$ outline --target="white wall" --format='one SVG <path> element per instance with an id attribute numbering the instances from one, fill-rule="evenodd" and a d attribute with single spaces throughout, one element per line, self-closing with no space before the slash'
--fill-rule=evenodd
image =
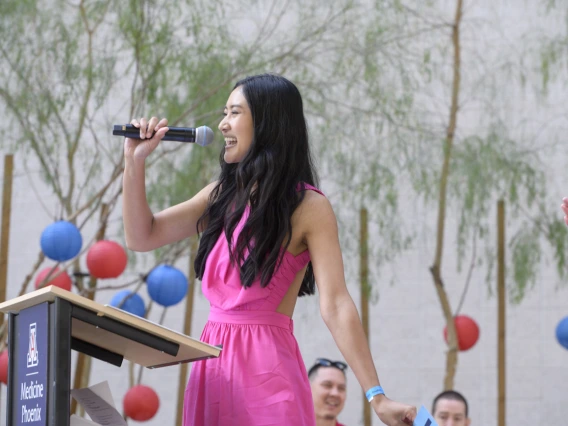
<path id="1" fill-rule="evenodd" d="M 392 398 L 429 408 L 433 397 L 442 389 L 445 361 L 443 334 L 444 320 L 428 269 L 433 259 L 433 214 L 425 211 L 424 239 L 411 250 L 400 257 L 393 266 L 385 269 L 377 286 L 380 298 L 371 309 L 371 346 L 384 388 Z M 568 292 L 556 277 L 553 265 L 543 262 L 537 286 L 520 305 L 507 307 L 507 424 L 518 426 L 541 424 L 566 424 L 562 403 L 568 398 L 568 352 L 555 341 L 555 326 L 568 312 Z M 495 426 L 497 409 L 497 302 L 485 283 L 483 270 L 476 270 L 462 312 L 476 319 L 481 329 L 480 339 L 475 347 L 459 356 L 455 387 L 468 398 L 473 425 Z M 16 297 L 22 281 L 37 257 L 41 230 L 51 222 L 51 214 L 45 212 L 32 191 L 17 154 L 12 205 L 9 263 L 8 298 Z M 535 17 L 536 2 L 503 1 L 496 5 L 487 0 L 466 3 L 471 20 L 490 18 L 500 25 L 504 35 L 502 39 L 484 39 L 482 32 L 476 41 L 498 51 L 518 42 L 515 37 L 536 24 L 545 32 L 547 18 Z M 300 299 L 295 312 L 295 332 L 307 367 L 319 356 L 342 359 L 319 314 L 318 296 Z M 550 117 L 557 117 L 535 143 L 544 146 L 566 127 L 566 87 L 555 86 L 548 106 L 537 109 L 526 92 L 507 90 L 507 96 L 515 96 L 510 111 L 512 119 L 533 114 L 536 125 Z M 161 407 L 156 417 L 145 424 L 149 426 L 174 425 L 179 367 L 144 372 L 144 382 L 156 388 L 161 400 Z M 543 161 L 547 163 L 551 205 L 558 205 L 568 189 L 565 183 L 566 149 L 561 146 L 542 152 Z M 128 365 L 119 369 L 94 360 L 91 378 L 93 384 L 104 379 L 109 381 L 118 406 L 128 386 Z M 455 273 L 454 229 L 450 227 L 446 240 L 446 254 L 443 271 L 453 308 L 457 305 L 466 275 Z M 362 399 L 359 387 L 352 373 L 348 371 L 348 401 L 339 420 L 348 425 L 362 424 Z M 198 337 L 207 318 L 208 303 L 197 290 L 192 336 Z M 168 311 L 165 326 L 181 329 L 184 309 L 182 304 Z M 474 128 L 476 112 L 468 111 L 460 120 L 460 129 Z M 407 203 L 401 213 L 410 220 L 424 208 Z M 356 278 L 346 277 L 351 293 L 358 304 L 359 296 Z M 45 187 L 38 186 L 40 194 L 50 210 L 55 205 Z M 5 425 L 5 386 L 2 391 L 0 425 Z M 113 292 L 100 292 L 96 300 L 107 304 Z M 453 2 L 440 2 L 440 7 L 452 16 Z M 155 309 L 150 319 L 157 320 L 161 312 Z M 331 199 L 336 209 L 348 208 Z M 550 32 L 558 31 L 557 25 L 549 25 Z M 180 263 L 179 267 L 185 271 L 189 265 Z"/>

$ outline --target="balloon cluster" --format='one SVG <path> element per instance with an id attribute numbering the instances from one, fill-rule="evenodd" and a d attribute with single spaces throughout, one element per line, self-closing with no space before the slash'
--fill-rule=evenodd
<path id="1" fill-rule="evenodd" d="M 40 244 L 43 252 L 47 258 L 59 262 L 69 261 L 79 254 L 82 246 L 82 238 L 79 229 L 73 224 L 67 221 L 60 220 L 46 227 L 41 235 Z M 162 306 L 167 307 L 177 304 L 186 296 L 188 289 L 188 280 L 180 270 L 168 265 L 159 265 L 150 272 L 146 278 L 148 294 L 152 300 Z M 86 261 L 90 276 L 100 279 L 116 278 L 123 273 L 127 265 L 127 256 L 123 247 L 114 241 L 102 240 L 93 244 L 87 252 Z M 42 286 L 53 285 L 71 292 L 72 284 L 72 279 L 66 271 L 60 270 L 57 266 L 44 268 L 37 275 L 35 281 L 36 289 Z M 144 316 L 146 312 L 144 301 L 139 295 L 128 290 L 123 290 L 116 293 L 111 300 L 110 304 L 138 316 Z"/>
<path id="2" fill-rule="evenodd" d="M 40 243 L 42 251 L 46 257 L 57 262 L 64 262 L 72 259 L 78 255 L 82 247 L 82 237 L 78 228 L 70 222 L 61 220 L 47 226 L 41 234 Z M 127 264 L 127 256 L 123 247 L 114 241 L 101 240 L 92 245 L 87 253 L 87 267 L 91 276 L 99 279 L 116 278 L 124 272 Z M 42 269 L 35 278 L 35 287 L 54 285 L 63 289 L 70 291 L 72 287 L 72 280 L 66 271 L 60 270 L 57 266 Z"/>
<path id="3" fill-rule="evenodd" d="M 179 270 L 169 265 L 159 265 L 152 270 L 145 279 L 147 286 L 147 291 L 152 301 L 164 307 L 170 307 L 180 302 L 186 296 L 188 289 L 188 281 L 184 274 Z M 140 316 L 144 316 L 146 311 L 143 300 L 139 295 L 128 290 L 122 290 L 115 294 L 110 303 L 111 306 L 117 307 L 132 314 Z"/>
<path id="4" fill-rule="evenodd" d="M 465 315 L 457 315 L 454 319 L 458 341 L 458 347 L 460 351 L 466 351 L 472 348 L 476 343 L 478 341 L 480 332 L 477 323 L 471 318 Z M 562 319 L 557 325 L 556 330 L 556 339 L 563 348 L 568 349 L 568 316 Z M 447 326 L 444 329 L 444 338 L 447 343 Z"/>
<path id="5" fill-rule="evenodd" d="M 41 234 L 40 242 L 41 250 L 47 258 L 59 263 L 71 260 L 80 254 L 83 242 L 79 229 L 71 222 L 61 220 L 47 226 Z M 170 307 L 182 301 L 188 292 L 188 280 L 181 271 L 169 265 L 162 264 L 154 268 L 145 278 L 148 295 L 156 303 L 164 307 Z M 124 248 L 114 241 L 102 240 L 92 245 L 87 252 L 86 263 L 90 276 L 99 279 L 118 278 L 126 268 L 128 259 Z M 160 403 L 157 393 L 151 388 L 144 385 L 137 385 L 128 390 L 123 401 L 124 414 L 136 421 L 146 421 L 154 417 L 159 408 Z M 109 304 L 142 318 L 147 314 L 144 301 L 138 293 L 126 289 L 116 292 Z M 41 269 L 35 278 L 35 288 L 53 285 L 68 291 L 72 289 L 72 279 L 66 271 L 56 266 Z M 0 355 L 0 382 L 7 384 L 8 378 L 8 351 L 4 350 Z"/>

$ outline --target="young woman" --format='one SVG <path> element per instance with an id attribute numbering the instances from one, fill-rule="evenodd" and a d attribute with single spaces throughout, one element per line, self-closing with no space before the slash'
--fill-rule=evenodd
<path id="1" fill-rule="evenodd" d="M 190 200 L 155 214 L 149 208 L 145 192 L 145 159 L 156 147 L 168 129 L 166 120 L 157 118 L 133 120 L 132 124 L 139 128 L 141 140 L 125 139 L 125 167 L 123 185 L 123 216 L 127 245 L 131 250 L 148 251 L 199 233 L 201 238 L 195 264 L 196 275 L 202 280 L 203 292 L 211 304 L 209 320 L 201 336 L 204 342 L 224 345 L 220 358 L 194 362 L 185 395 L 184 426 L 261 426 L 315 426 L 315 421 L 309 381 L 293 332 L 292 317 L 297 297 L 314 293 L 316 283 L 319 291 L 321 313 L 346 361 L 352 369 L 380 419 L 389 426 L 412 424 L 416 414 L 416 408 L 387 399 L 383 393 L 356 307 L 346 288 L 336 220 L 330 203 L 317 188 L 317 180 L 311 157 L 301 95 L 295 85 L 283 77 L 265 74 L 249 77 L 237 82 L 227 101 L 219 128 L 225 140 L 221 155 L 221 170 L 219 179 L 204 188 Z"/>

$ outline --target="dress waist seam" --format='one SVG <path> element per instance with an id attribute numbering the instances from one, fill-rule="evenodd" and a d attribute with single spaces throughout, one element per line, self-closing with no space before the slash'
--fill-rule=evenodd
<path id="1" fill-rule="evenodd" d="M 293 320 L 285 314 L 273 311 L 248 311 L 244 310 L 240 311 L 227 311 L 211 306 L 211 308 L 208 320 L 210 322 L 243 325 L 263 325 L 276 326 L 293 332 Z"/>

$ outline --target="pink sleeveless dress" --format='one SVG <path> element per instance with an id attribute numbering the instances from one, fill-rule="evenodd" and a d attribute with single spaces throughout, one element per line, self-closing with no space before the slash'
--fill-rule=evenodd
<path id="1" fill-rule="evenodd" d="M 315 426 L 315 417 L 310 387 L 305 366 L 294 335 L 292 319 L 276 311 L 297 273 L 307 265 L 310 259 L 309 251 L 305 251 L 296 256 L 285 251 L 281 264 L 266 287 L 261 289 L 258 279 L 248 290 L 242 286 L 238 269 L 231 265 L 226 236 L 222 233 L 208 257 L 202 283 L 202 289 L 211 306 L 208 320 L 201 336 L 202 341 L 215 345 L 221 344 L 223 348 L 219 358 L 198 361 L 193 364 L 184 399 L 183 426 Z M 235 230 L 234 241 L 246 222 L 249 212 L 247 208 Z M 320 191 L 306 184 L 306 189 Z"/>

